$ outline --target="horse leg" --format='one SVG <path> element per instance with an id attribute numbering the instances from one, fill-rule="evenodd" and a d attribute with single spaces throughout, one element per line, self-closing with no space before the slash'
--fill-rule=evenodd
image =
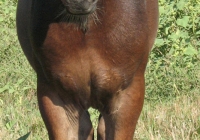
<path id="1" fill-rule="evenodd" d="M 134 133 L 137 121 L 141 112 L 143 104 L 144 96 L 144 77 L 143 75 L 141 76 L 135 76 L 133 80 L 133 83 L 126 89 L 120 93 L 119 94 L 119 95 L 112 103 L 109 114 L 102 112 L 102 116 L 99 122 L 98 130 L 98 140 L 132 140 L 133 138 Z"/>
<path id="2" fill-rule="evenodd" d="M 46 83 L 39 80 L 38 81 L 37 90 L 39 107 L 41 114 L 45 124 L 48 131 L 49 137 L 50 140 L 92 140 L 93 138 L 93 130 L 89 115 L 88 114 L 86 110 L 81 109 L 74 104 L 69 100 L 70 101 L 63 100 L 56 92 L 52 86 L 51 86 Z"/>
<path id="3" fill-rule="evenodd" d="M 101 140 L 105 139 L 105 122 L 102 115 L 100 113 L 99 120 L 99 121 L 97 129 L 97 140 Z"/>

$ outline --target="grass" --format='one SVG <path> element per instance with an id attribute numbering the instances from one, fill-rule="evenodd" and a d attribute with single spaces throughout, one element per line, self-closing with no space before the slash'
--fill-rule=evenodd
<path id="1" fill-rule="evenodd" d="M 146 93 L 144 107 L 138 123 L 134 139 L 137 140 L 200 140 L 200 86 L 199 82 L 200 76 L 200 66 L 198 61 L 187 63 L 183 58 L 178 56 L 170 57 L 166 56 L 160 57 L 155 57 L 152 52 L 148 65 L 146 73 Z M 36 79 L 35 74 L 30 66 L 22 52 L 17 39 L 15 25 L 15 20 L 16 0 L 8 0 L 6 1 L 0 0 L 0 78 L 0 140 L 5 140 L 16 139 L 30 132 L 29 140 L 47 140 L 47 133 L 39 112 L 36 97 Z M 90 108 L 91 119 L 95 128 L 97 125 L 98 112 Z M 199 59 L 200 54 L 196 55 Z"/>
<path id="2" fill-rule="evenodd" d="M 168 102 L 159 101 L 155 103 L 156 102 L 150 101 L 146 101 L 141 115 L 138 124 L 136 134 L 136 139 L 141 140 L 198 140 L 200 137 L 198 133 L 197 132 L 198 127 L 199 129 L 200 115 L 200 108 L 199 110 L 200 102 L 200 98 L 199 94 L 194 93 L 189 96 L 184 95 L 172 100 Z"/>

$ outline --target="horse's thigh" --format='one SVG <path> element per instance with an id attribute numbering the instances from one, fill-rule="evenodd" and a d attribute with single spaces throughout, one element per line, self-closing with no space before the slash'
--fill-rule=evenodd
<path id="1" fill-rule="evenodd" d="M 39 82 L 38 83 L 38 101 L 41 114 L 46 126 L 48 131 L 49 137 L 52 140 L 92 140 L 93 136 L 93 130 L 89 115 L 88 116 L 87 111 L 86 111 L 82 109 L 75 104 L 74 104 L 69 100 L 66 101 L 65 99 L 60 97 L 56 91 L 52 87 L 47 84 Z"/>
<path id="2" fill-rule="evenodd" d="M 110 105 L 109 106 L 109 112 L 104 112 L 102 111 L 101 113 L 103 117 L 99 122 L 99 127 L 98 131 L 99 137 L 100 140 L 132 140 L 137 122 L 138 119 L 143 105 L 144 95 L 144 77 L 142 76 L 140 77 L 135 77 L 133 82 L 128 88 L 123 91 L 122 91 L 117 95 L 113 99 L 110 103 L 112 104 Z M 102 132 L 105 131 L 105 133 Z M 105 130 L 104 128 L 105 125 Z"/>
<path id="3" fill-rule="evenodd" d="M 99 120 L 97 131 L 97 139 L 100 140 L 104 140 L 105 138 L 105 123 L 104 119 L 102 115 L 100 115 Z"/>
<path id="4" fill-rule="evenodd" d="M 86 111 L 84 111 L 80 117 L 79 122 L 79 130 L 78 134 L 79 136 L 79 140 L 93 140 L 94 134 L 94 132 L 90 118 L 90 116 L 88 112 Z"/>
<path id="5" fill-rule="evenodd" d="M 17 33 L 20 44 L 24 53 L 32 67 L 35 69 L 34 66 L 33 53 L 31 45 L 31 41 L 29 37 L 29 25 L 31 12 L 31 8 L 32 0 L 18 0 L 17 10 L 16 17 L 16 21 Z"/>

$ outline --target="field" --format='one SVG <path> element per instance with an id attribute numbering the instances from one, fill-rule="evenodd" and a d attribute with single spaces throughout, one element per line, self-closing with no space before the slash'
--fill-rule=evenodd
<path id="1" fill-rule="evenodd" d="M 200 0 L 159 0 L 160 9 L 159 30 L 155 45 L 149 57 L 149 61 L 146 72 L 146 91 L 144 107 L 138 123 L 136 132 L 134 138 L 136 140 L 200 140 Z M 28 140 L 48 140 L 47 133 L 39 112 L 36 97 L 36 76 L 23 54 L 18 42 L 16 34 L 15 21 L 15 13 L 17 0 L 0 0 L 0 140 L 6 140 L 17 139 L 30 132 Z M 96 110 L 90 109 L 91 118 L 95 128 L 97 125 L 97 119 L 99 114 Z"/>

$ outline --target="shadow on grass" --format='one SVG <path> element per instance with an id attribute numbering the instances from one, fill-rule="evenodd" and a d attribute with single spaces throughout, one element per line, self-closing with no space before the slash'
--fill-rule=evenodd
<path id="1" fill-rule="evenodd" d="M 31 132 L 28 132 L 28 133 L 21 137 L 16 140 L 27 140 L 27 139 L 29 136 Z"/>

